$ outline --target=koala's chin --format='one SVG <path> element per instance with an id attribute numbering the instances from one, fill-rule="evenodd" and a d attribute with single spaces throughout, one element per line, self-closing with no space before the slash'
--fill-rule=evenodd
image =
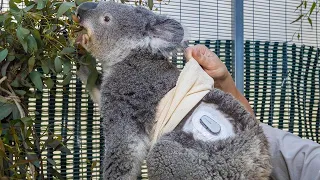
<path id="1" fill-rule="evenodd" d="M 183 120 L 177 128 L 161 137 L 151 148 L 152 131 L 155 124 L 155 117 L 158 110 L 158 105 L 162 98 L 175 86 L 180 73 L 176 66 L 170 63 L 167 53 L 179 47 L 184 40 L 184 29 L 178 21 L 155 13 L 143 7 L 134 7 L 113 2 L 85 2 L 78 7 L 77 12 L 80 23 L 90 32 L 79 38 L 79 42 L 102 63 L 103 73 L 90 94 L 91 98 L 99 104 L 102 120 L 102 129 L 105 143 L 102 170 L 104 179 L 118 180 L 137 179 L 143 160 L 147 160 L 149 180 L 164 179 L 268 179 L 270 168 L 267 142 L 262 130 L 256 120 L 230 95 L 215 89 L 208 94 L 190 114 L 203 107 L 204 103 L 208 103 L 209 108 L 230 125 L 230 135 L 215 141 L 194 138 L 202 136 L 193 133 L 195 127 L 191 126 L 186 127 L 188 118 Z M 78 70 L 78 76 L 85 83 L 90 73 L 88 69 L 83 67 Z"/>

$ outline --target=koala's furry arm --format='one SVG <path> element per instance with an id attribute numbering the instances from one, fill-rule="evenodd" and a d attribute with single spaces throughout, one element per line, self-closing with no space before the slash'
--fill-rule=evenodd
<path id="1" fill-rule="evenodd" d="M 95 84 L 89 92 L 89 94 L 94 103 L 98 103 L 96 104 L 100 105 L 101 91 L 100 93 L 102 78 L 102 74 L 100 73 L 99 72 L 98 77 L 95 83 Z M 76 74 L 82 82 L 82 83 L 86 85 L 90 72 L 89 68 L 85 66 L 81 65 L 77 71 Z"/>

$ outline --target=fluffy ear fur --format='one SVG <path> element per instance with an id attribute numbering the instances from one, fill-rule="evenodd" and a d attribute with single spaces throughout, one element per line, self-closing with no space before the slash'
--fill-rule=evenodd
<path id="1" fill-rule="evenodd" d="M 146 33 L 147 41 L 149 45 L 153 50 L 167 51 L 171 51 L 173 50 L 182 43 L 184 36 L 184 29 L 181 24 L 177 21 L 173 19 L 169 18 L 165 16 L 156 16 L 156 19 L 151 19 L 148 24 L 147 23 L 145 29 Z M 145 17 L 155 18 L 155 16 L 149 13 L 152 13 L 148 10 L 142 7 L 137 7 L 136 12 L 142 13 Z"/>
<path id="2" fill-rule="evenodd" d="M 156 20 L 155 24 L 149 27 L 148 31 L 149 35 L 149 37 L 151 37 L 150 45 L 154 47 L 160 48 L 160 49 L 164 47 L 171 48 L 176 46 L 180 44 L 183 39 L 184 35 L 184 31 L 180 23 L 173 19 L 168 19 L 162 16 L 160 20 L 160 18 Z"/>

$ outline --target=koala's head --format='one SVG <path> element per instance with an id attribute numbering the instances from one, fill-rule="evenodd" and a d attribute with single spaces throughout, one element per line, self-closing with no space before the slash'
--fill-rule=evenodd
<path id="1" fill-rule="evenodd" d="M 182 43 L 184 36 L 184 30 L 180 23 L 177 21 L 161 15 L 156 14 L 149 10 L 143 7 L 135 7 L 113 2 L 99 1 L 101 2 L 85 2 L 80 5 L 77 10 L 77 15 L 80 21 L 80 25 L 86 29 L 87 33 L 83 35 L 79 39 L 81 45 L 95 57 L 111 65 L 120 60 L 115 60 L 127 55 L 127 52 L 138 47 L 147 48 L 153 53 L 165 53 L 173 50 Z"/>

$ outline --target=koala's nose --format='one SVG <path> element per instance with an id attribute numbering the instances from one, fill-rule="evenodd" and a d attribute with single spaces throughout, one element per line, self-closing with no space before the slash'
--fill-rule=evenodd
<path id="1" fill-rule="evenodd" d="M 97 7 L 98 3 L 94 2 L 83 2 L 85 3 L 81 3 L 79 7 L 77 9 L 77 16 L 80 16 L 81 19 L 81 16 L 85 14 L 86 11 L 94 9 Z"/>

